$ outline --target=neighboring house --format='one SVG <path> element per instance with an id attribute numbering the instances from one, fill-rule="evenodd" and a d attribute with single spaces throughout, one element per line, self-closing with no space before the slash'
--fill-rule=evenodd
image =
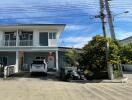
<path id="1" fill-rule="evenodd" d="M 65 27 L 65 24 L 30 24 L 26 25 L 22 24 L 24 25 L 14 25 L 0 26 L 0 62 L 4 64 L 5 65 L 15 65 L 15 72 L 25 71 L 26 70 L 28 71 L 31 64 L 36 57 L 38 58 L 42 58 L 45 57 L 48 63 L 48 68 L 51 69 L 55 69 L 57 72 L 59 69 L 59 57 L 61 60 L 61 56 L 58 56 L 59 49 L 57 46 L 57 42 L 61 33 L 62 33 Z M 61 64 L 60 66 L 62 66 Z"/>
<path id="2" fill-rule="evenodd" d="M 124 46 L 124 45 L 132 43 L 132 36 L 129 37 L 119 41 L 122 46 Z"/>

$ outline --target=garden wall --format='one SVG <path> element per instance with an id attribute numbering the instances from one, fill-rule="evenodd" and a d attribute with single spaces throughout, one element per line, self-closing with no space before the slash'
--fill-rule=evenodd
<path id="1" fill-rule="evenodd" d="M 127 71 L 132 72 L 132 64 L 122 64 L 122 67 L 124 71 Z"/>

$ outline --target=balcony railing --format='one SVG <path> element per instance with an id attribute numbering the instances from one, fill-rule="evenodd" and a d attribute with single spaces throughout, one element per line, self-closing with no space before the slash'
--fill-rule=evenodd
<path id="1" fill-rule="evenodd" d="M 6 46 L 16 46 L 16 40 L 8 40 L 4 41 L 3 45 Z"/>
<path id="2" fill-rule="evenodd" d="M 17 40 L 6 40 L 5 42 L 4 40 L 3 46 L 33 46 L 33 40 L 19 40 L 17 44 L 16 41 Z"/>
<path id="3" fill-rule="evenodd" d="M 33 40 L 19 40 L 19 46 L 33 46 Z"/>

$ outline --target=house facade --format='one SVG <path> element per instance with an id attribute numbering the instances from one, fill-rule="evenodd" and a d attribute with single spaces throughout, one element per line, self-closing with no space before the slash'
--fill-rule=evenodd
<path id="1" fill-rule="evenodd" d="M 0 26 L 0 63 L 4 64 L 5 66 L 14 65 L 15 67 L 15 71 L 16 73 L 22 71 L 28 71 L 33 60 L 37 58 L 44 58 L 45 56 L 47 63 L 48 61 L 48 69 L 53 69 L 57 71 L 59 68 L 59 49 L 57 46 L 57 42 L 59 38 L 59 37 L 64 30 L 65 26 L 65 24 L 33 24 L 29 25 L 14 25 Z"/>
<path id="2" fill-rule="evenodd" d="M 132 36 L 129 37 L 119 41 L 122 46 L 132 43 Z"/>

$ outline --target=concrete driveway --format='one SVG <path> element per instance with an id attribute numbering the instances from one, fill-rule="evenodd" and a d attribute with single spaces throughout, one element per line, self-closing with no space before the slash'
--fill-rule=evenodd
<path id="1" fill-rule="evenodd" d="M 132 72 L 124 72 L 124 76 L 127 77 L 128 77 L 129 80 L 127 81 L 132 81 Z"/>
<path id="2" fill-rule="evenodd" d="M 9 80 L 0 80 L 0 100 L 132 100 L 132 80 L 128 80 L 130 81 L 127 83 L 87 83 L 83 84 L 79 83 L 73 83 L 63 82 L 53 81 L 47 80 L 49 81 L 33 78 L 19 78 L 21 79 Z M 132 78 L 132 74 L 129 74 L 129 78 L 131 76 Z"/>

